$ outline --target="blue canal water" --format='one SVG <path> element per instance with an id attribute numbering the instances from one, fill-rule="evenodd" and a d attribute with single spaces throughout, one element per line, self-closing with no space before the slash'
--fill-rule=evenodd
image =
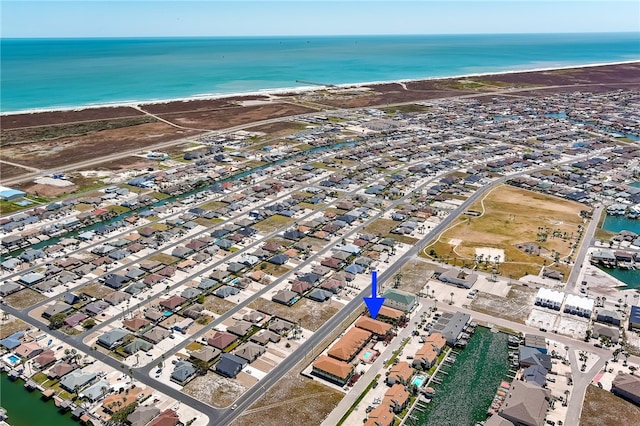
<path id="1" fill-rule="evenodd" d="M 623 216 L 613 216 L 607 215 L 603 223 L 602 228 L 604 230 L 612 232 L 617 233 L 624 230 L 633 232 L 640 235 L 640 219 L 630 219 Z"/>
<path id="2" fill-rule="evenodd" d="M 78 426 L 80 423 L 74 421 L 68 411 L 64 414 L 60 413 L 52 400 L 44 401 L 41 397 L 41 393 L 36 390 L 29 392 L 24 388 L 24 384 L 23 380 L 11 381 L 5 372 L 0 375 L 0 405 L 7 410 L 8 419 L 7 420 L 8 424 L 12 426 Z"/>
<path id="3" fill-rule="evenodd" d="M 640 234 L 640 219 L 629 219 L 624 216 L 613 216 L 607 215 L 601 229 L 616 233 L 625 230 Z M 640 288 L 640 270 L 627 270 L 611 268 L 599 268 L 627 285 L 627 288 L 633 289 Z M 634 182 L 630 186 L 640 187 L 640 182 Z"/>

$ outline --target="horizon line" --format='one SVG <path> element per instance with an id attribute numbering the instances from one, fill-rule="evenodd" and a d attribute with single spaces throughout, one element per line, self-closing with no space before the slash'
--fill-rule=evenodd
<path id="1" fill-rule="evenodd" d="M 124 36 L 28 36 L 10 37 L 0 36 L 0 41 L 7 40 L 75 40 L 98 39 L 172 39 L 197 38 L 201 39 L 214 38 L 283 38 L 306 37 L 314 38 L 329 37 L 381 37 L 432 36 L 479 36 L 502 35 L 577 35 L 600 34 L 640 34 L 640 31 L 580 31 L 576 32 L 526 32 L 516 33 L 512 32 L 480 33 L 373 33 L 351 34 L 259 34 L 233 35 L 152 35 L 144 36 L 140 35 Z"/>

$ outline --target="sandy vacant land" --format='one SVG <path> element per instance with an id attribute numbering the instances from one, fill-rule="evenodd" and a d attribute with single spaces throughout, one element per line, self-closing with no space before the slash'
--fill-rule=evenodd
<path id="1" fill-rule="evenodd" d="M 579 426 L 610 426 L 629 425 L 636 424 L 640 418 L 640 408 L 620 398 L 605 390 L 599 388 L 593 385 L 588 385 L 586 393 Z"/>
<path id="2" fill-rule="evenodd" d="M 198 376 L 190 382 L 183 388 L 183 392 L 199 400 L 218 408 L 222 408 L 227 407 L 233 403 L 237 398 L 245 392 L 247 388 L 242 385 L 236 380 L 225 378 L 213 373 L 208 372 L 206 376 Z"/>
<path id="3" fill-rule="evenodd" d="M 3 320 L 0 323 L 0 339 L 3 339 L 18 331 L 24 331 L 31 327 L 26 323 L 19 319 L 14 319 L 12 320 Z"/>
<path id="4" fill-rule="evenodd" d="M 313 112 L 317 110 L 301 106 L 285 103 L 274 103 L 254 106 L 237 106 L 215 109 L 159 114 L 158 116 L 164 119 L 181 126 L 202 129 L 215 130 L 222 129 L 264 120 Z"/>
<path id="5" fill-rule="evenodd" d="M 476 311 L 524 324 L 527 319 L 532 308 L 537 290 L 532 288 L 514 285 L 505 298 L 488 293 L 480 292 L 470 305 L 470 308 Z"/>
<path id="6" fill-rule="evenodd" d="M 290 307 L 262 298 L 258 298 L 248 306 L 251 308 L 266 313 L 272 316 L 277 316 L 297 324 L 299 320 L 301 327 L 308 330 L 315 331 L 329 319 L 339 310 L 338 307 L 343 305 L 335 303 L 332 305 L 330 301 L 322 303 L 312 301 L 308 299 L 304 298 L 299 301 Z"/>
<path id="7" fill-rule="evenodd" d="M 112 129 L 92 131 L 76 136 L 67 136 L 54 139 L 32 140 L 26 143 L 3 146 L 2 151 L 3 159 L 19 164 L 23 164 L 47 170 L 83 161 L 101 158 L 131 150 L 143 150 L 148 146 L 188 136 L 197 132 L 178 129 L 165 123 L 153 122 Z"/>
<path id="8" fill-rule="evenodd" d="M 23 309 L 28 307 L 45 299 L 45 297 L 41 294 L 36 291 L 29 289 L 24 289 L 19 291 L 8 296 L 4 297 L 4 302 L 10 306 L 19 309 Z"/>
<path id="9" fill-rule="evenodd" d="M 210 295 L 206 296 L 204 304 L 205 309 L 218 315 L 221 315 L 225 313 L 236 306 L 236 304 L 228 300 L 217 297 L 217 296 Z"/>
<path id="10" fill-rule="evenodd" d="M 109 119 L 140 116 L 144 113 L 132 108 L 123 106 L 119 107 L 89 108 L 78 110 L 55 111 L 35 113 L 16 114 L 0 116 L 0 128 L 4 130 L 36 126 L 56 125 L 57 124 Z"/>
<path id="11" fill-rule="evenodd" d="M 401 290 L 416 294 L 420 292 L 428 282 L 436 266 L 419 259 L 413 259 L 406 263 L 400 270 L 401 278 L 399 288 Z M 385 289 L 393 285 L 393 276 L 390 281 L 385 283 Z"/>
<path id="12" fill-rule="evenodd" d="M 423 254 L 434 256 L 459 265 L 473 266 L 473 258 L 476 253 L 476 248 L 486 247 L 504 250 L 506 261 L 499 265 L 498 271 L 501 275 L 519 278 L 527 274 L 537 274 L 543 265 L 551 265 L 554 261 L 553 251 L 558 251 L 561 259 L 570 254 L 569 245 L 575 242 L 578 232 L 578 227 L 582 222 L 580 211 L 588 208 L 582 204 L 506 185 L 502 185 L 489 192 L 484 198 L 471 206 L 470 210 L 485 212 L 481 217 L 473 217 L 462 215 L 456 225 L 444 232 L 434 244 L 427 246 Z M 517 246 L 527 243 L 537 243 L 543 248 L 540 255 L 527 253 Z M 492 261 L 487 264 L 483 262 L 480 266 L 490 272 L 497 266 Z M 542 229 L 547 235 L 546 241 L 538 241 L 538 234 Z M 557 232 L 567 237 L 554 237 L 553 232 Z"/>

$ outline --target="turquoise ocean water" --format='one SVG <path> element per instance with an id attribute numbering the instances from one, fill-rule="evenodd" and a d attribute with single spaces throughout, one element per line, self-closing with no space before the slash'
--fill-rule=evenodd
<path id="1" fill-rule="evenodd" d="M 640 44 L 637 32 L 609 34 L 462 35 L 386 36 L 182 38 L 113 39 L 0 39 L 0 111 L 7 112 L 46 108 L 66 108 L 97 104 L 182 98 L 203 95 L 216 95 L 308 86 L 296 80 L 334 84 L 414 79 L 635 60 L 640 60 Z"/>

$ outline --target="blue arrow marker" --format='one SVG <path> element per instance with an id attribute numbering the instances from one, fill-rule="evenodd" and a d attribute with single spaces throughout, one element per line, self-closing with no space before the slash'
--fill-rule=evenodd
<path id="1" fill-rule="evenodd" d="M 372 318 L 374 319 L 376 318 L 381 307 L 385 299 L 385 298 L 377 296 L 377 271 L 372 271 L 372 297 L 365 297 L 364 300 L 366 305 L 370 312 Z"/>

